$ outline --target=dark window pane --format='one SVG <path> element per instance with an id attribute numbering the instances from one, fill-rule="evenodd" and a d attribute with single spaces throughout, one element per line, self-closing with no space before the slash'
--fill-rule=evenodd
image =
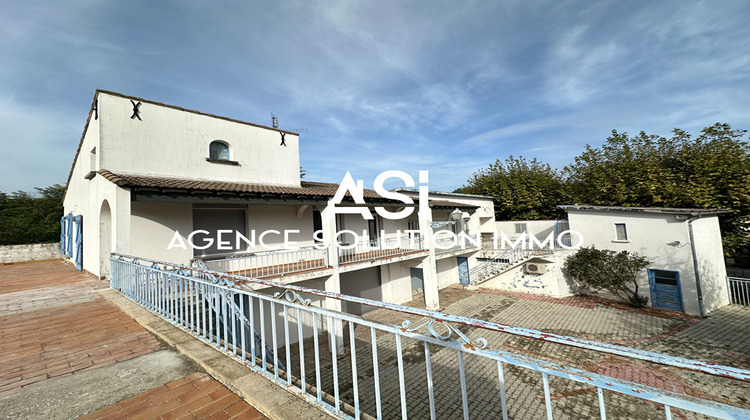
<path id="1" fill-rule="evenodd" d="M 675 286 L 677 286 L 677 280 L 675 279 L 669 279 L 656 277 L 654 280 L 655 283 L 660 284 Z"/>
<path id="2" fill-rule="evenodd" d="M 615 224 L 617 241 L 618 240 L 627 240 L 627 234 L 626 225 L 624 224 Z"/>
<path id="3" fill-rule="evenodd" d="M 209 158 L 214 159 L 229 160 L 229 150 L 228 146 L 224 143 L 219 141 L 215 141 L 210 144 L 209 152 Z"/>

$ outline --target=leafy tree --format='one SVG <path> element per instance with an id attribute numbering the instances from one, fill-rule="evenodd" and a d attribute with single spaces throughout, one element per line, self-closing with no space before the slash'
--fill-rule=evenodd
<path id="1" fill-rule="evenodd" d="M 746 130 L 734 130 L 727 124 L 716 123 L 712 126 L 704 128 L 696 139 L 683 130 L 675 129 L 671 137 L 667 138 L 642 132 L 633 137 L 615 130 L 601 147 L 593 148 L 587 145 L 583 153 L 576 158 L 574 163 L 566 167 L 564 173 L 572 202 L 593 205 L 698 208 L 724 208 L 734 210 L 732 214 L 720 218 L 726 253 L 748 253 L 750 249 L 750 236 L 747 230 L 750 216 L 750 144 L 743 140 Z"/>
<path id="2" fill-rule="evenodd" d="M 529 161 L 522 157 L 515 158 L 511 156 L 503 162 L 499 160 L 485 168 L 475 172 L 467 184 L 455 191 L 460 193 L 485 195 L 492 196 L 496 201 L 496 219 L 501 220 L 525 220 L 562 218 L 566 215 L 555 207 L 559 204 L 565 203 L 564 182 L 560 173 L 549 166 L 534 159 Z"/>
<path id="3" fill-rule="evenodd" d="M 647 297 L 639 295 L 636 277 L 639 271 L 647 267 L 650 263 L 647 259 L 636 254 L 625 251 L 600 250 L 593 247 L 582 247 L 566 260 L 563 268 L 563 272 L 571 282 L 574 290 L 584 293 L 595 293 L 601 290 L 607 290 L 622 300 L 637 308 L 643 307 L 648 301 Z"/>
<path id="4" fill-rule="evenodd" d="M 63 212 L 62 200 L 65 189 L 63 185 L 56 184 L 45 188 L 35 188 L 35 193 L 20 191 L 10 194 L 0 193 L 0 245 L 35 243 L 57 242 L 60 238 L 60 218 Z"/>

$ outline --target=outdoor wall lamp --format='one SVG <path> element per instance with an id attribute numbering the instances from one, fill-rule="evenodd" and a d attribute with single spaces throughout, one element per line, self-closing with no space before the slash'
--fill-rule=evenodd
<path id="1" fill-rule="evenodd" d="M 457 223 L 457 221 L 461 219 L 463 214 L 457 207 L 453 212 L 450 213 L 449 218 L 452 220 L 431 222 L 430 224 L 433 229 L 438 229 L 444 226 L 449 225 L 453 225 Z"/>

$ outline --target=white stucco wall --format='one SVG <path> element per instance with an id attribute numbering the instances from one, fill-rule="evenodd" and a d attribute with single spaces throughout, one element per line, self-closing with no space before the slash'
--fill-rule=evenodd
<path id="1" fill-rule="evenodd" d="M 379 267 L 372 267 L 366 269 L 343 273 L 340 274 L 341 289 L 341 293 L 346 295 L 382 301 L 382 292 L 380 286 L 381 277 Z M 342 308 L 345 312 L 353 314 L 360 315 L 378 309 L 373 307 L 350 302 L 344 302 Z"/>
<path id="2" fill-rule="evenodd" d="M 134 113 L 130 99 L 101 92 L 97 97 L 99 110 L 99 122 L 101 126 L 100 167 L 119 174 L 127 174 L 207 180 L 274 185 L 299 186 L 299 135 L 285 134 L 286 147 L 280 146 L 281 136 L 278 131 L 172 108 L 143 101 L 140 107 L 141 120 L 129 118 Z M 230 159 L 240 162 L 238 166 L 208 162 L 209 144 L 214 140 L 222 140 L 230 145 Z"/>
<path id="3" fill-rule="evenodd" d="M 525 221 L 499 221 L 495 222 L 495 228 L 497 235 L 501 235 L 502 232 L 509 238 L 516 238 L 521 235 L 516 233 L 516 224 L 526 224 L 527 232 L 530 234 L 534 234 L 537 239 L 541 241 L 551 233 L 556 233 L 557 224 L 557 220 L 529 220 Z"/>
<path id="4" fill-rule="evenodd" d="M 696 315 L 700 314 L 687 220 L 678 220 L 675 215 L 658 213 L 643 213 L 619 211 L 587 211 L 568 209 L 570 228 L 581 233 L 584 239 L 583 246 L 595 246 L 600 249 L 623 250 L 637 253 L 649 259 L 651 263 L 648 268 L 675 271 L 679 272 L 684 312 Z M 720 231 L 716 215 L 694 221 L 696 249 L 701 249 L 698 257 L 705 260 L 704 266 L 708 277 L 713 280 L 702 281 L 704 296 L 712 295 L 712 308 L 718 307 L 724 300 L 719 295 L 726 295 L 726 284 L 716 280 L 724 273 Z M 639 293 L 650 298 L 648 304 L 652 305 L 647 272 L 645 270 L 638 275 Z M 616 241 L 615 223 L 626 223 L 628 241 Z"/>
<path id="5" fill-rule="evenodd" d="M 692 221 L 697 260 L 704 306 L 707 313 L 729 304 L 729 293 L 727 287 L 727 279 L 726 266 L 724 262 L 723 247 L 718 218 L 714 216 Z"/>
<path id="6" fill-rule="evenodd" d="M 83 269 L 100 276 L 100 257 L 103 261 L 108 259 L 107 255 L 100 255 L 100 214 L 104 201 L 108 203 L 111 213 L 111 231 L 112 251 L 130 255 L 130 193 L 98 175 L 88 181 L 85 177 L 90 171 L 99 169 L 101 154 L 99 143 L 99 120 L 94 120 L 92 115 L 86 129 L 78 158 L 75 162 L 67 189 L 63 204 L 64 208 L 64 214 L 83 215 Z M 95 159 L 91 159 L 91 151 L 94 147 L 96 151 Z"/>
<path id="7" fill-rule="evenodd" d="M 536 258 L 529 260 L 529 262 L 546 265 L 546 272 L 542 274 L 527 274 L 523 264 L 518 264 L 502 274 L 479 285 L 478 287 L 485 288 L 534 294 L 555 297 L 566 297 L 572 294 L 563 274 L 562 270 L 565 260 L 575 251 L 558 250 L 554 254 L 540 258 Z"/>
<path id="8" fill-rule="evenodd" d="M 458 267 L 456 257 L 452 257 L 448 258 L 440 259 L 436 261 L 438 284 L 438 288 L 441 289 L 450 286 L 450 285 L 459 283 L 459 278 Z M 469 260 L 469 268 L 472 268 L 472 262 Z"/>
<path id="9" fill-rule="evenodd" d="M 171 240 L 175 232 L 179 232 L 183 241 L 187 244 L 187 236 L 193 230 L 192 221 L 192 204 L 186 203 L 132 202 L 131 207 L 131 248 L 133 255 L 152 259 L 180 264 L 189 264 L 193 255 L 191 249 L 183 249 L 178 246 L 168 249 Z"/>
<path id="10" fill-rule="evenodd" d="M 401 262 L 388 264 L 381 266 L 381 285 L 383 301 L 398 304 L 404 303 L 412 300 L 411 283 L 410 267 L 417 267 L 422 262 L 419 260 L 410 260 Z"/>
<path id="11" fill-rule="evenodd" d="M 256 233 L 256 241 L 264 231 L 273 229 L 283 233 L 279 235 L 274 233 L 266 235 L 263 242 L 272 247 L 284 248 L 284 231 L 298 230 L 300 232 L 289 235 L 290 247 L 304 247 L 313 245 L 313 218 L 312 214 L 313 208 L 309 206 L 300 207 L 295 205 L 249 205 L 247 209 L 247 236 L 253 229 Z M 265 249 L 257 242 L 255 248 L 251 247 L 247 250 L 261 251 Z M 293 240 L 297 244 L 290 244 Z"/>
<path id="12" fill-rule="evenodd" d="M 355 232 L 358 237 L 354 237 L 351 233 L 344 233 L 339 236 L 340 241 L 344 243 L 354 243 L 356 240 L 361 241 L 365 239 L 369 239 L 369 235 L 363 238 L 363 232 L 368 232 L 368 221 L 358 214 L 344 214 L 340 217 L 343 223 L 337 225 L 337 230 L 340 232 L 346 230 Z"/>

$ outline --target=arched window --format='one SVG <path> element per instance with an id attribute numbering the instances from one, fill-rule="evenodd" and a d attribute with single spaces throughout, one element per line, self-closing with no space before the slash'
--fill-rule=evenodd
<path id="1" fill-rule="evenodd" d="M 209 152 L 209 158 L 219 160 L 230 160 L 229 146 L 226 142 L 215 140 L 210 143 Z"/>

